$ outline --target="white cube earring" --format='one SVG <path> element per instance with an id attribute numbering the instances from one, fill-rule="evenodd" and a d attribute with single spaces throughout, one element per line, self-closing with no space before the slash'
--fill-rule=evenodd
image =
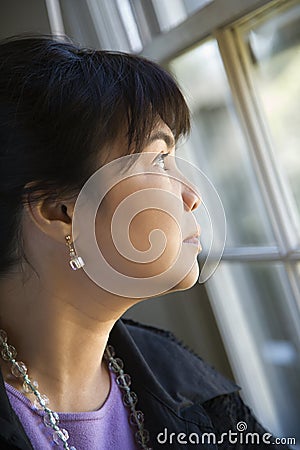
<path id="1" fill-rule="evenodd" d="M 69 262 L 70 265 L 73 270 L 77 270 L 81 268 L 85 265 L 85 263 L 82 258 L 76 254 L 75 250 L 71 241 L 71 237 L 72 236 L 68 235 L 65 237 L 66 241 L 66 245 L 68 246 L 69 250 L 70 261 Z"/>

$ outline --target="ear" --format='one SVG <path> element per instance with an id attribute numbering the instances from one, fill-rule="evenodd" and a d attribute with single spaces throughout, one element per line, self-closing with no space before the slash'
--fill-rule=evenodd
<path id="1" fill-rule="evenodd" d="M 25 210 L 30 220 L 44 233 L 51 238 L 61 243 L 64 242 L 65 236 L 72 234 L 72 219 L 74 210 L 75 202 L 69 202 L 61 200 L 46 199 L 38 202 L 30 202 L 30 199 L 25 205 Z"/>

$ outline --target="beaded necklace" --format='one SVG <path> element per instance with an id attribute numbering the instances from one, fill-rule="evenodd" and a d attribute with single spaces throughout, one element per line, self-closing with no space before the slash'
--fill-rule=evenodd
<path id="1" fill-rule="evenodd" d="M 43 421 L 45 427 L 52 428 L 53 432 L 53 440 L 56 445 L 61 446 L 65 450 L 80 450 L 75 447 L 68 444 L 69 434 L 67 430 L 59 426 L 59 414 L 48 407 L 49 403 L 49 399 L 45 394 L 41 394 L 38 390 L 38 385 L 37 381 L 31 381 L 27 373 L 27 366 L 21 361 L 16 361 L 17 353 L 15 347 L 7 343 L 7 335 L 5 331 L 0 329 L 0 344 L 1 356 L 4 361 L 11 363 L 11 372 L 15 377 L 23 379 L 22 391 L 26 394 L 32 394 L 36 397 L 33 403 L 34 407 L 44 412 Z M 148 446 L 149 440 L 149 433 L 144 427 L 144 415 L 141 411 L 136 409 L 136 405 L 138 400 L 137 394 L 131 390 L 131 376 L 124 372 L 124 364 L 122 360 L 115 356 L 115 350 L 111 345 L 107 345 L 104 354 L 104 358 L 107 362 L 110 371 L 116 374 L 116 382 L 122 393 L 122 399 L 125 406 L 130 410 L 129 419 L 129 423 L 137 429 L 135 432 L 135 439 L 140 448 L 146 450 L 153 450 Z"/>

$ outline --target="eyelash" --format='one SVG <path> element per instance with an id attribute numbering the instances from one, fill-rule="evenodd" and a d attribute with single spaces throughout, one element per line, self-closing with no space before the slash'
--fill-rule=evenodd
<path id="1" fill-rule="evenodd" d="M 167 170 L 168 170 L 165 165 L 165 158 L 170 154 L 168 153 L 161 153 L 155 158 L 155 162 L 154 165 L 160 165 L 158 164 L 163 163 L 163 165 L 162 169 L 166 171 Z"/>

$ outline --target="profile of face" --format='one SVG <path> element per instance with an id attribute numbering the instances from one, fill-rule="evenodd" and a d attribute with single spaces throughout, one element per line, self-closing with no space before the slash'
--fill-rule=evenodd
<path id="1" fill-rule="evenodd" d="M 129 156 L 129 162 L 134 161 L 133 165 L 120 176 L 120 172 L 115 163 L 121 160 L 122 139 L 118 140 L 110 149 L 109 159 L 98 179 L 106 178 L 111 186 L 101 201 L 95 217 L 95 236 L 98 248 L 107 264 L 108 271 L 99 270 L 103 277 L 110 280 L 107 290 L 120 294 L 121 292 L 126 296 L 130 296 L 131 290 L 125 290 L 123 283 L 126 278 L 126 286 L 133 286 L 143 282 L 146 289 L 132 291 L 132 297 L 150 297 L 173 291 L 187 289 L 194 285 L 199 275 L 197 256 L 201 248 L 198 240 L 200 229 L 194 218 L 193 211 L 200 205 L 200 198 L 194 187 L 185 179 L 176 166 L 175 157 L 175 142 L 172 132 L 166 124 L 160 121 L 153 130 L 141 153 Z M 85 270 L 88 274 L 98 266 L 97 259 L 92 260 L 87 253 Z M 111 183 L 111 179 L 117 179 L 116 183 Z M 101 279 L 99 285 L 103 284 Z"/>

